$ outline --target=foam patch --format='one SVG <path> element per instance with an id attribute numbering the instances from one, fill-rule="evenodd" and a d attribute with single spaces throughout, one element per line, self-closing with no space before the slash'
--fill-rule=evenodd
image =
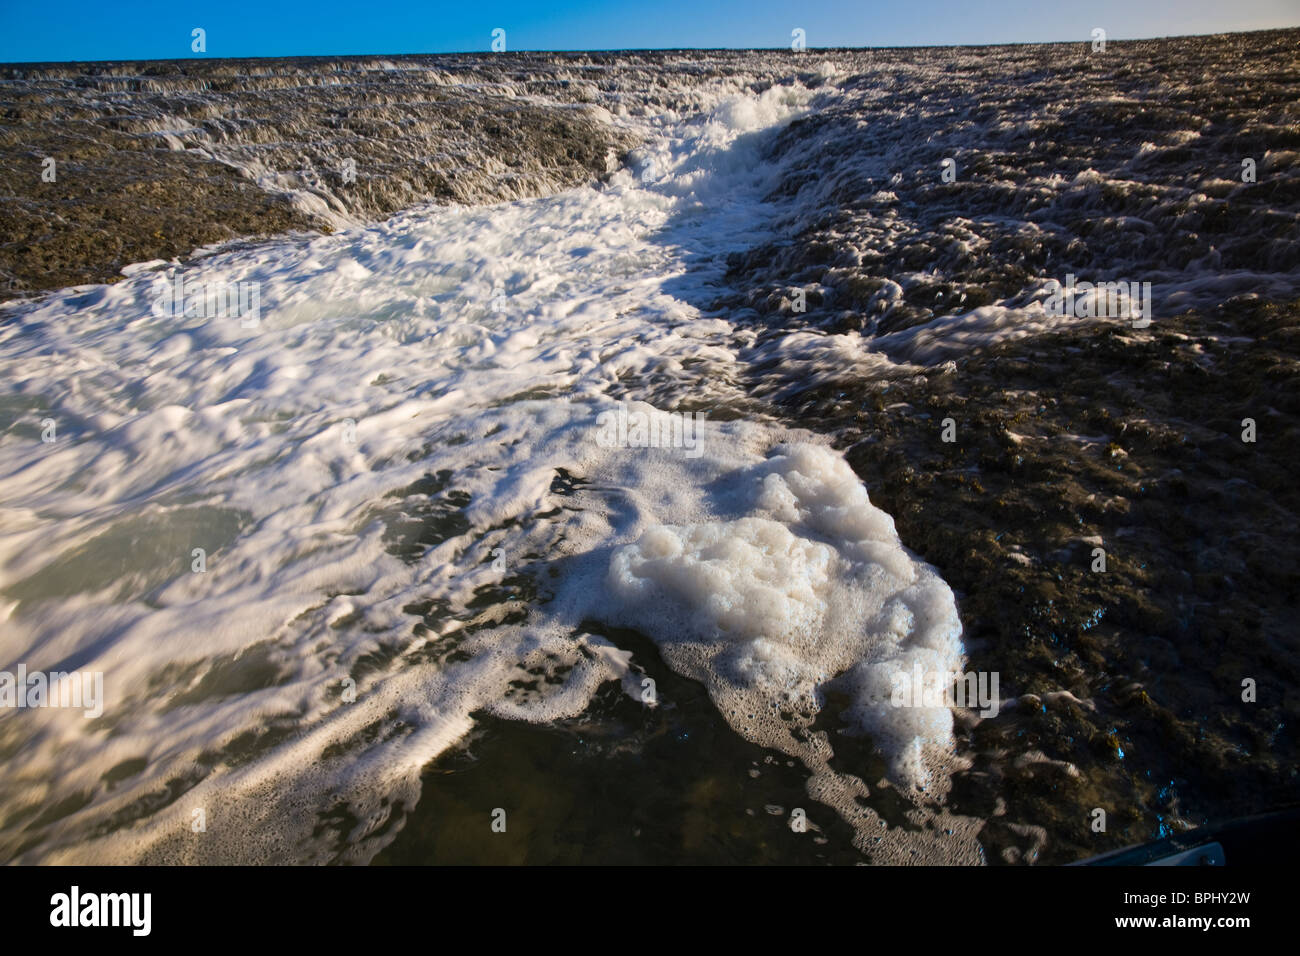
<path id="1" fill-rule="evenodd" d="M 889 760 L 894 777 L 905 785 L 925 785 L 924 749 L 951 746 L 952 714 L 946 707 L 900 707 L 892 705 L 891 688 L 919 663 L 928 674 L 958 671 L 963 663 L 959 621 L 952 592 L 936 573 L 902 547 L 890 516 L 871 505 L 866 491 L 841 456 L 821 445 L 781 445 L 768 461 L 731 480 L 750 493 L 753 513 L 733 520 L 686 525 L 655 525 L 613 555 L 606 582 L 615 602 L 611 616 L 652 636 L 673 668 L 706 684 L 722 712 L 739 732 L 761 744 L 806 756 L 798 740 L 823 706 L 829 689 L 847 693 L 851 702 L 844 714 L 853 733 L 869 734 Z"/>

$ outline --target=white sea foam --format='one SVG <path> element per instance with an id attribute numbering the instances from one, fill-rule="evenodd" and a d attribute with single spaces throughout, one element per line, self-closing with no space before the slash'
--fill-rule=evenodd
<path id="1" fill-rule="evenodd" d="M 754 334 L 700 313 L 728 253 L 764 237 L 773 171 L 758 161 L 763 132 L 800 114 L 812 94 L 795 85 L 723 97 L 703 122 L 651 122 L 644 131 L 657 179 L 623 170 L 608 185 L 481 209 L 425 208 L 329 237 L 285 239 L 176 266 L 141 263 L 115 285 L 74 288 L 21 308 L 0 331 L 0 375 L 12 424 L 0 439 L 0 565 L 5 663 L 104 672 L 104 716 L 93 722 L 48 709 L 0 725 L 5 764 L 0 855 L 47 861 L 366 861 L 393 836 L 392 807 L 418 801 L 420 770 L 469 731 L 474 711 L 539 722 L 580 713 L 605 680 L 636 687 L 629 654 L 579 629 L 582 620 L 632 624 L 657 640 L 669 665 L 704 682 L 726 718 L 743 735 L 806 760 L 813 796 L 831 804 L 867 838 L 862 782 L 830 769 L 829 737 L 811 726 L 830 689 L 848 694 L 847 731 L 872 733 L 900 786 L 927 781 L 950 745 L 951 714 L 884 707 L 889 675 L 922 656 L 955 667 L 962 653 L 951 591 L 909 552 L 838 453 L 767 423 L 699 421 L 693 447 L 631 447 L 599 441 L 601 414 L 625 407 L 651 416 L 678 406 L 755 413 L 739 374 Z M 257 284 L 260 322 L 168 314 L 153 308 L 157 286 L 182 272 L 186 286 Z M 36 841 L 19 824 L 65 800 L 77 809 L 44 821 Z M 544 691 L 520 691 L 518 677 L 532 667 L 556 674 Z M 551 582 L 531 603 L 514 592 L 518 575 Z M 356 821 L 336 834 L 323 814 L 343 804 Z M 814 348 L 800 352 L 807 368 L 840 361 Z M 193 832 L 194 810 L 203 809 L 207 831 Z"/>
<path id="2" fill-rule="evenodd" d="M 839 455 L 815 444 L 778 446 L 767 461 L 729 475 L 716 511 L 732 518 L 684 525 L 654 525 L 614 554 L 606 584 L 615 604 L 606 613 L 653 636 L 674 669 L 703 681 L 730 722 L 752 739 L 816 763 L 815 750 L 802 742 L 831 688 L 836 685 L 851 698 L 846 713 L 854 731 L 872 734 L 891 761 L 894 779 L 906 784 L 925 784 L 924 749 L 951 745 L 952 716 L 947 707 L 897 708 L 889 700 L 894 678 L 919 664 L 928 672 L 950 672 L 962 666 L 961 629 L 951 591 L 933 571 L 902 548 L 890 516 L 872 506 L 861 483 Z"/>

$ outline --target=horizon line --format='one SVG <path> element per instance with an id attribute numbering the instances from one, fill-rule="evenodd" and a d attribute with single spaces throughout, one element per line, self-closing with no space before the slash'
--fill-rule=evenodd
<path id="1" fill-rule="evenodd" d="M 401 58 L 475 55 L 508 57 L 515 54 L 578 55 L 586 54 L 659 53 L 782 52 L 793 54 L 905 50 L 985 48 L 1090 44 L 1093 39 L 1089 36 L 1077 39 L 937 44 L 908 44 L 873 46 L 809 47 L 796 51 L 787 46 L 766 47 L 643 47 L 518 49 L 497 52 L 489 49 L 456 50 L 452 51 L 330 53 L 229 56 L 187 56 L 156 58 L 118 58 L 59 60 L 18 60 L 0 61 L 0 67 L 125 63 L 158 63 L 304 59 L 343 59 L 367 57 Z M 1288 26 L 1264 27 L 1253 29 L 1137 37 L 1105 36 L 1106 43 L 1127 43 L 1243 35 L 1267 32 L 1299 31 L 1300 24 Z"/>

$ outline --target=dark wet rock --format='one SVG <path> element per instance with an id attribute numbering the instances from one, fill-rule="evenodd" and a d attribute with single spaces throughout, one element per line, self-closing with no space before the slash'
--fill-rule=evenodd
<path id="1" fill-rule="evenodd" d="M 1300 272 L 1300 161 L 1295 104 L 1297 30 L 1108 44 L 1105 54 L 1091 54 L 1086 44 L 946 49 L 941 70 L 931 50 L 874 50 L 844 63 L 854 74 L 836 81 L 841 92 L 775 136 L 769 157 L 782 165 L 782 179 L 770 198 L 786 202 L 782 239 L 732 257 L 730 277 L 741 293 L 726 301 L 778 319 L 836 331 L 894 332 L 1027 293 L 1036 277 L 1182 284 L 1207 270 L 1287 277 Z M 822 288 L 825 304 L 796 315 L 769 294 L 773 288 L 801 284 Z M 1243 182 L 1242 162 L 1255 161 L 1257 182 Z M 956 160 L 955 182 L 943 181 L 941 162 Z M 874 296 L 884 283 L 893 291 Z"/>
<path id="2" fill-rule="evenodd" d="M 958 810 L 986 815 L 993 794 L 1005 801 L 1005 821 L 1043 827 L 1048 840 L 1034 852 L 1036 862 L 1062 862 L 1300 798 L 1294 728 L 1300 712 L 1300 628 L 1300 543 L 1293 532 L 1300 520 L 1300 422 L 1293 402 L 1278 385 L 1300 372 L 1300 306 L 1241 301 L 1209 314 L 1190 313 L 1141 331 L 1119 326 L 1092 327 L 999 346 L 958 361 L 956 368 L 893 380 L 824 382 L 789 399 L 791 415 L 834 431 L 876 504 L 893 515 L 902 539 L 938 568 L 958 594 L 973 669 L 1000 673 L 1002 696 L 1018 703 L 971 729 L 962 746 L 975 764 L 957 779 L 952 805 Z M 1032 862 L 1004 848 L 1019 845 L 1000 822 L 984 834 L 990 860 Z M 1088 815 L 1098 806 L 1108 812 L 1107 832 L 1092 833 Z M 942 443 L 939 422 L 950 415 L 957 423 L 957 442 Z M 1241 420 L 1250 416 L 1258 422 L 1258 441 L 1243 443 Z M 1242 702 L 1242 680 L 1256 680 L 1258 699 Z M 1096 546 L 1105 549 L 1106 572 L 1092 571 Z M 1059 762 L 1077 767 L 1079 777 L 1060 772 Z M 1179 794 L 1176 809 L 1166 799 L 1170 786 Z M 1034 751 L 1049 762 L 1018 759 Z"/>
<path id="3" fill-rule="evenodd" d="M 481 203 L 540 195 L 603 176 L 635 142 L 592 102 L 601 98 L 604 66 L 588 58 L 518 57 L 329 58 L 0 66 L 0 206 L 0 290 L 12 294 L 115 279 L 124 264 L 187 255 L 198 246 L 295 230 L 329 230 L 341 224 L 376 220 L 423 201 Z M 56 160 L 54 183 L 41 179 L 45 157 Z M 581 75 L 595 82 L 575 85 Z"/>

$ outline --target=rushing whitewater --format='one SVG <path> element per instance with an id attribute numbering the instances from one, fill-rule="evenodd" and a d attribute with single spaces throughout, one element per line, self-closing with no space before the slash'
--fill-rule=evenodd
<path id="1" fill-rule="evenodd" d="M 420 769 L 467 733 L 475 710 L 536 722 L 579 713 L 606 680 L 639 688 L 630 654 L 576 629 L 587 618 L 636 626 L 654 638 L 673 667 L 705 682 L 727 721 L 748 738 L 801 757 L 815 774 L 817 793 L 847 816 L 863 784 L 829 770 L 826 734 L 808 730 L 828 683 L 839 678 L 851 692 L 854 732 L 873 734 L 902 786 L 925 784 L 952 744 L 950 712 L 888 708 L 888 676 L 922 656 L 947 669 L 962 663 L 952 592 L 907 551 L 840 456 L 812 436 L 730 419 L 757 417 L 737 378 L 738 355 L 754 335 L 700 314 L 681 290 L 718 283 L 727 253 L 763 234 L 772 170 L 755 161 L 764 133 L 803 112 L 811 94 L 796 84 L 753 95 L 721 90 L 705 119 L 638 130 L 648 145 L 613 181 L 541 199 L 475 209 L 416 209 L 375 227 L 214 255 L 181 270 L 161 262 L 134 266 L 125 282 L 67 290 L 23 311 L 0 332 L 0 370 L 35 420 L 53 420 L 52 442 L 27 434 L 2 445 L 6 656 L 51 670 L 103 671 L 106 703 L 101 721 L 54 709 L 3 724 L 7 819 L 29 822 L 32 807 L 67 807 L 34 829 L 5 828 L 5 853 L 29 860 L 329 860 L 332 850 L 311 835 L 329 795 L 359 817 L 342 858 L 368 860 L 385 839 L 368 837 L 393 799 L 417 802 Z M 699 425 L 699 449 L 610 447 L 596 438 L 616 398 L 655 416 L 685 403 L 715 415 Z M 257 315 L 205 312 L 158 301 L 183 288 L 257 288 Z M 519 689 L 519 676 L 536 667 L 553 676 L 543 691 Z M 194 810 L 203 810 L 204 838 L 193 833 Z"/>

